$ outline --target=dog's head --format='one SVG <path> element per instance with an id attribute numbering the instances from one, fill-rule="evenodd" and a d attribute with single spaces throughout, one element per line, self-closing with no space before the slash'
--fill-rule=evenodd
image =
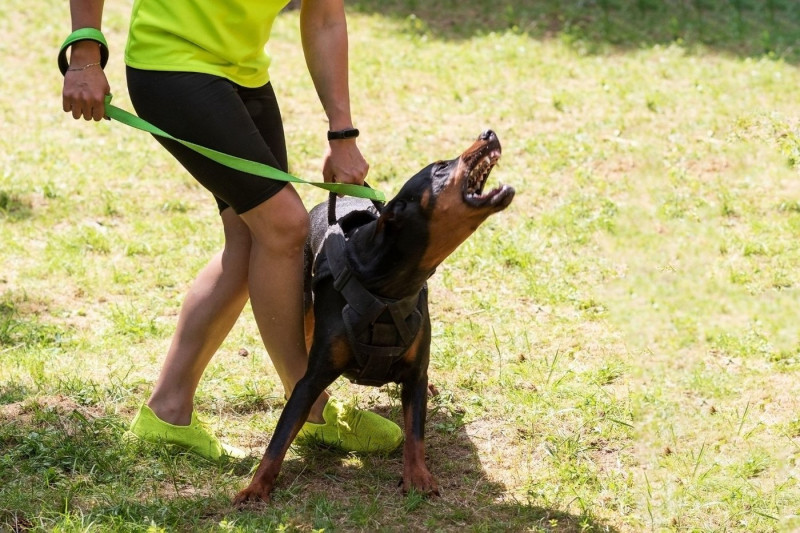
<path id="1" fill-rule="evenodd" d="M 382 232 L 393 241 L 398 251 L 423 252 L 418 261 L 419 270 L 431 272 L 477 229 L 479 225 L 491 215 L 505 209 L 511 202 L 516 191 L 505 184 L 487 191 L 486 185 L 487 179 L 501 155 L 501 145 L 495 133 L 488 129 L 462 154 L 455 159 L 438 161 L 427 166 L 410 179 L 382 211 L 377 226 L 377 232 Z"/>

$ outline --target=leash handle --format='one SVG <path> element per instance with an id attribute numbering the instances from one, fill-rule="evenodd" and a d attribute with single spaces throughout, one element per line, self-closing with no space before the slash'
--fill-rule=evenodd
<path id="1" fill-rule="evenodd" d="M 59 69 L 64 76 L 69 68 L 69 63 L 66 56 L 67 50 L 71 45 L 79 41 L 90 40 L 97 42 L 99 46 L 101 56 L 100 67 L 105 68 L 109 58 L 109 51 L 107 42 L 104 36 L 100 30 L 93 28 L 88 27 L 78 29 L 69 35 L 60 47 L 57 59 Z"/>
<path id="2" fill-rule="evenodd" d="M 105 102 L 105 113 L 107 117 L 137 129 L 178 142 L 218 163 L 243 172 L 274 180 L 312 185 L 327 190 L 333 194 L 340 194 L 369 199 L 380 202 L 385 201 L 384 193 L 371 188 L 352 184 L 317 182 L 310 182 L 297 177 L 265 164 L 241 158 L 174 137 L 141 118 L 111 104 L 112 95 L 106 95 Z"/>
<path id="3" fill-rule="evenodd" d="M 336 208 L 336 203 L 338 194 L 330 191 L 328 201 L 328 222 L 330 227 L 337 223 L 337 219 L 335 210 Z M 363 196 L 363 198 L 367 198 L 371 200 L 374 206 L 379 213 L 381 212 L 384 206 L 384 200 L 371 197 Z M 369 186 L 365 181 L 363 187 L 371 191 L 373 191 L 383 196 L 383 195 Z"/>

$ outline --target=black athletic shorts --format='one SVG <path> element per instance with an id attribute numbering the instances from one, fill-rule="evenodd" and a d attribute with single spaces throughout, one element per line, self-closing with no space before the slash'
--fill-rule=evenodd
<path id="1" fill-rule="evenodd" d="M 173 136 L 212 149 L 270 165 L 284 171 L 288 170 L 285 136 L 279 108 L 271 84 L 256 88 L 242 87 L 224 78 L 203 73 L 141 70 L 127 67 L 127 81 L 131 100 L 138 115 Z M 156 136 L 157 140 L 206 188 L 216 197 L 220 212 L 229 206 L 239 215 L 265 201 L 282 189 L 287 183 L 264 178 L 232 169 L 215 162 L 175 141 Z"/>

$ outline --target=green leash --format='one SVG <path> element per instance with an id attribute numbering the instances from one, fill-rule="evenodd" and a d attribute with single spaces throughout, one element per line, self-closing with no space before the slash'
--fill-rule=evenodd
<path id="1" fill-rule="evenodd" d="M 307 181 L 265 164 L 241 158 L 211 149 L 174 137 L 146 121 L 111 104 L 112 95 L 105 95 L 105 116 L 134 128 L 178 142 L 218 163 L 237 170 L 254 175 L 279 181 L 306 184 L 321 188 L 332 193 L 369 199 L 378 202 L 385 202 L 384 194 L 367 186 L 361 186 L 353 184 L 314 182 Z M 68 70 L 67 50 L 71 45 L 79 41 L 90 40 L 98 43 L 101 56 L 100 66 L 104 69 L 109 57 L 109 53 L 107 43 L 101 31 L 95 28 L 88 27 L 79 29 L 70 34 L 61 46 L 57 58 L 58 66 L 63 76 Z"/>
<path id="2" fill-rule="evenodd" d="M 352 184 L 317 182 L 310 182 L 297 177 L 265 164 L 241 158 L 201 146 L 191 142 L 176 138 L 137 116 L 130 113 L 111 104 L 112 95 L 107 95 L 105 101 L 105 113 L 107 117 L 134 128 L 143 131 L 178 142 L 218 163 L 243 172 L 274 180 L 312 185 L 336 194 L 340 194 L 384 202 L 386 196 L 381 192 L 366 186 Z"/>

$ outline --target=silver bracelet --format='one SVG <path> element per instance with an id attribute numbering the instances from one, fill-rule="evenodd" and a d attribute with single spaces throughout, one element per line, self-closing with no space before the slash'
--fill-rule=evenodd
<path id="1" fill-rule="evenodd" d="M 92 63 L 82 66 L 83 67 L 68 68 L 67 71 L 82 71 L 94 66 L 98 66 L 102 63 L 100 62 L 95 62 L 97 63 Z"/>

